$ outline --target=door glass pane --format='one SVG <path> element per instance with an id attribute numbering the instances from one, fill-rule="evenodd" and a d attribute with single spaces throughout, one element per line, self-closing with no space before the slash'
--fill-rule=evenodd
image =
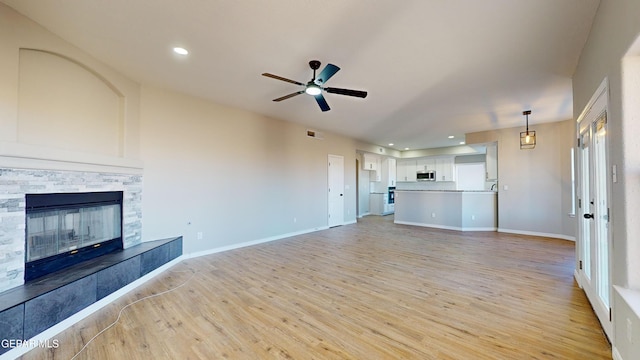
<path id="1" fill-rule="evenodd" d="M 591 280 L 591 228 L 592 224 L 590 220 L 584 218 L 584 214 L 590 213 L 590 187 L 589 176 L 590 172 L 589 143 L 589 137 L 588 132 L 581 136 L 581 154 L 580 158 L 581 176 L 581 192 L 580 197 L 581 201 L 580 208 L 578 213 L 581 218 L 580 220 L 582 237 L 581 252 L 581 257 L 583 261 L 583 271 L 586 278 Z"/>
<path id="2" fill-rule="evenodd" d="M 606 137 L 606 131 L 605 120 L 601 119 L 594 124 L 594 160 L 595 174 L 594 178 L 595 182 L 594 191 L 595 191 L 594 214 L 595 229 L 596 233 L 595 253 L 597 257 L 597 288 L 599 296 L 606 306 L 609 306 L 609 255 L 608 226 L 607 181 Z"/>

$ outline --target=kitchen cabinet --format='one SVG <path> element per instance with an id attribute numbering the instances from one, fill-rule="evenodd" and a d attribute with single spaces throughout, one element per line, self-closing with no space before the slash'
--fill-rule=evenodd
<path id="1" fill-rule="evenodd" d="M 428 157 L 410 160 L 397 160 L 397 182 L 409 182 L 416 181 L 416 171 L 435 171 L 436 181 L 455 181 L 455 161 L 453 156 L 441 156 L 437 157 Z"/>
<path id="2" fill-rule="evenodd" d="M 381 165 L 380 170 L 375 172 L 370 172 L 371 190 L 372 193 L 378 192 L 385 193 L 388 191 L 388 187 L 396 187 L 396 158 L 383 158 Z"/>
<path id="3" fill-rule="evenodd" d="M 409 159 L 405 160 L 397 160 L 396 173 L 397 182 L 415 182 L 416 180 L 417 164 L 415 159 Z"/>
<path id="4" fill-rule="evenodd" d="M 363 170 L 376 171 L 380 170 L 379 169 L 380 157 L 375 155 L 368 154 L 364 153 L 366 154 L 363 154 Z"/>
<path id="5" fill-rule="evenodd" d="M 417 163 L 417 171 L 435 171 L 436 169 L 436 159 L 432 158 L 421 158 L 416 161 Z"/>
<path id="6" fill-rule="evenodd" d="M 493 143 L 486 146 L 486 181 L 495 181 L 498 179 L 497 158 L 497 144 Z"/>
<path id="7" fill-rule="evenodd" d="M 454 157 L 441 157 L 441 158 L 435 158 L 436 181 L 455 181 L 455 162 Z"/>
<path id="8" fill-rule="evenodd" d="M 382 172 L 382 177 L 381 182 L 385 184 L 388 187 L 396 187 L 396 180 L 397 176 L 396 174 L 397 170 L 396 163 L 396 159 L 392 158 L 389 158 L 383 161 Z"/>
<path id="9" fill-rule="evenodd" d="M 381 159 L 379 156 L 365 153 L 363 156 L 363 170 L 367 170 L 371 171 L 370 174 L 370 181 L 375 182 L 381 182 Z"/>
<path id="10" fill-rule="evenodd" d="M 455 181 L 455 164 L 454 157 L 450 156 L 444 157 L 431 157 L 421 158 L 416 160 L 416 171 L 435 171 L 435 181 Z"/>

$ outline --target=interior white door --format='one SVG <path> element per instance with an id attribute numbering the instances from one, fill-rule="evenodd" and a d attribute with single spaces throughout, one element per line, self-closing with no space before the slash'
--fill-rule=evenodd
<path id="1" fill-rule="evenodd" d="M 344 157 L 337 155 L 328 155 L 328 226 L 330 227 L 342 225 L 344 222 Z"/>
<path id="2" fill-rule="evenodd" d="M 580 183 L 578 204 L 579 208 L 580 223 L 577 246 L 577 252 L 579 259 L 578 280 L 583 288 L 606 334 L 611 338 L 612 334 L 610 291 L 611 287 L 610 268 L 611 239 L 609 225 L 609 210 L 610 186 L 608 172 L 607 121 L 606 102 L 596 103 L 580 123 L 579 177 Z"/>

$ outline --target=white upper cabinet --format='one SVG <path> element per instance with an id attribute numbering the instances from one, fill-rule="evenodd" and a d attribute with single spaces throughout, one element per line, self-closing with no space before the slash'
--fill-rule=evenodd
<path id="1" fill-rule="evenodd" d="M 454 157 L 443 157 L 441 158 L 436 158 L 435 161 L 436 181 L 455 181 L 455 162 Z"/>
<path id="2" fill-rule="evenodd" d="M 381 159 L 379 156 L 365 153 L 363 155 L 363 170 L 367 170 L 371 171 L 370 176 L 370 181 L 377 182 L 381 181 Z"/>
<path id="3" fill-rule="evenodd" d="M 405 160 L 397 160 L 397 165 L 396 167 L 397 171 L 396 175 L 397 179 L 397 182 L 415 182 L 416 180 L 417 164 L 415 159 L 409 159 Z"/>
<path id="4" fill-rule="evenodd" d="M 427 157 L 411 160 L 398 160 L 398 181 L 416 181 L 416 172 L 423 171 L 435 171 L 435 181 L 455 181 L 455 156 L 438 156 L 436 157 Z"/>
<path id="5" fill-rule="evenodd" d="M 436 169 L 436 159 L 432 158 L 421 158 L 416 161 L 417 163 L 417 171 L 435 171 Z"/>
<path id="6" fill-rule="evenodd" d="M 375 171 L 379 170 L 379 166 L 380 160 L 379 156 L 368 154 L 364 153 L 366 154 L 363 154 L 363 170 L 366 170 Z"/>
<path id="7" fill-rule="evenodd" d="M 381 182 L 375 187 L 382 192 L 386 192 L 388 187 L 396 186 L 396 158 L 385 158 L 387 157 L 381 159 L 381 164 L 380 171 L 377 171 L 377 174 L 380 174 L 380 179 L 375 181 Z"/>
<path id="8" fill-rule="evenodd" d="M 397 173 L 396 164 L 396 159 L 392 158 L 388 158 L 383 161 L 383 165 L 382 174 L 383 177 L 381 181 L 389 187 L 396 187 L 396 171 Z"/>

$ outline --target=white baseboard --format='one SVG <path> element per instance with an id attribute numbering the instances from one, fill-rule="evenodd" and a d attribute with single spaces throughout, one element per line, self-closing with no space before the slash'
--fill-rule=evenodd
<path id="1" fill-rule="evenodd" d="M 570 236 L 561 234 L 548 233 L 528 231 L 517 230 L 501 228 L 498 228 L 497 231 L 499 232 L 516 234 L 534 236 L 547 237 L 561 239 L 570 241 L 574 241 L 576 240 L 574 236 Z"/>
<path id="2" fill-rule="evenodd" d="M 321 226 L 321 227 L 283 234 L 265 238 L 239 243 L 201 251 L 186 254 L 184 258 L 194 258 L 222 252 L 236 249 L 269 242 L 278 240 L 290 237 L 309 233 L 317 231 L 324 230 L 330 228 L 327 226 Z"/>
<path id="3" fill-rule="evenodd" d="M 612 356 L 613 360 L 624 360 L 622 356 L 620 354 L 615 346 L 613 346 L 612 349 Z"/>
<path id="4" fill-rule="evenodd" d="M 498 230 L 494 227 L 465 227 L 467 228 L 460 227 L 448 226 L 436 224 L 420 223 L 414 222 L 400 221 L 396 221 L 393 222 L 397 224 L 408 225 L 435 228 L 448 230 L 463 231 L 489 231 L 489 232 Z"/>
<path id="5" fill-rule="evenodd" d="M 6 352 L 0 356 L 0 360 L 4 360 L 15 359 L 35 348 L 40 344 L 52 344 L 51 339 L 55 339 L 55 336 L 66 330 L 95 312 L 115 301 L 122 296 L 147 282 L 159 274 L 167 270 L 183 260 L 183 256 L 180 256 L 118 290 L 92 304 L 68 318 L 49 328 L 30 339 L 23 339 L 28 341 L 28 346 L 20 346 Z"/>

